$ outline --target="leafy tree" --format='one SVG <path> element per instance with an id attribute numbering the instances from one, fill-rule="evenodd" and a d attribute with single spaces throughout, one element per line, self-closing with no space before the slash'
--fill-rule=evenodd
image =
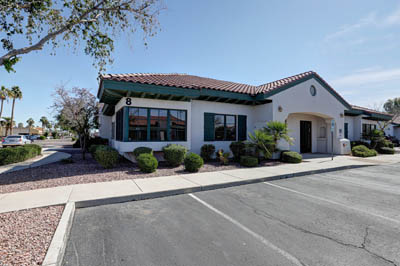
<path id="1" fill-rule="evenodd" d="M 159 24 L 157 18 L 162 8 L 159 0 L 39 0 L 0 0 L 0 30 L 6 33 L 1 42 L 6 53 L 0 56 L 0 66 L 4 66 L 8 72 L 14 71 L 13 66 L 20 60 L 20 56 L 35 51 L 42 50 L 46 44 L 50 44 L 54 50 L 61 44 L 73 46 L 75 51 L 80 44 L 84 44 L 84 53 L 94 58 L 94 65 L 102 71 L 107 61 L 112 63 L 111 54 L 114 49 L 114 43 L 113 38 L 120 33 L 133 33 L 138 29 L 143 30 L 145 46 L 147 37 L 151 37 L 157 32 Z M 28 42 L 22 47 L 16 47 L 16 44 L 20 44 L 24 37 Z"/>
<path id="2" fill-rule="evenodd" d="M 25 122 L 28 124 L 29 130 L 29 136 L 31 133 L 31 129 L 35 122 L 33 119 L 34 118 L 30 118 Z"/>
<path id="3" fill-rule="evenodd" d="M 13 86 L 10 91 L 9 96 L 12 100 L 12 108 L 11 117 L 11 121 L 14 121 L 14 113 L 15 103 L 16 99 L 22 99 L 22 92 L 18 86 Z M 11 136 L 13 131 L 12 128 L 14 127 L 12 127 L 11 126 L 10 131 Z"/>
<path id="4" fill-rule="evenodd" d="M 392 118 L 388 120 L 384 121 L 380 121 L 378 122 L 379 130 L 383 133 L 388 126 L 395 121 L 400 118 L 400 97 L 398 98 L 388 99 L 384 104 L 380 104 L 374 107 L 373 109 L 377 111 L 384 112 L 388 113 L 392 115 Z"/>
<path id="5" fill-rule="evenodd" d="M 98 104 L 96 98 L 88 89 L 75 87 L 71 89 L 67 89 L 62 86 L 55 89 L 55 93 L 53 94 L 54 100 L 52 107 L 63 119 L 63 123 L 78 135 L 82 153 L 82 157 L 84 160 L 87 148 L 87 143 L 90 136 L 90 131 L 98 126 L 96 118 L 98 114 Z"/>
<path id="6" fill-rule="evenodd" d="M 0 109 L 0 118 L 2 117 L 3 109 L 3 107 L 4 101 L 8 99 L 10 94 L 10 93 L 9 89 L 3 86 L 1 86 L 0 93 L 1 106 Z"/>

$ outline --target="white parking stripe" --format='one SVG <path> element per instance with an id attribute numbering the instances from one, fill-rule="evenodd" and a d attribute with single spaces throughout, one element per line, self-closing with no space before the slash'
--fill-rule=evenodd
<path id="1" fill-rule="evenodd" d="M 215 208 L 206 202 L 202 200 L 196 196 L 190 193 L 191 194 L 187 194 L 190 196 L 194 199 L 214 212 L 218 214 L 237 226 L 255 238 L 268 247 L 277 252 L 284 257 L 293 263 L 298 266 L 304 266 L 307 265 L 301 262 L 295 257 L 287 252 L 274 245 L 270 242 L 260 235 L 251 230 L 242 224 L 231 217 Z"/>
<path id="2" fill-rule="evenodd" d="M 323 198 L 309 194 L 298 191 L 285 187 L 280 186 L 269 182 L 265 182 L 263 183 L 283 190 L 298 194 L 311 198 L 326 202 L 343 207 L 350 209 L 366 214 L 382 219 L 398 224 L 400 224 L 400 221 L 389 217 L 383 216 L 382 215 L 367 211 L 354 207 L 353 207 L 337 202 Z"/>

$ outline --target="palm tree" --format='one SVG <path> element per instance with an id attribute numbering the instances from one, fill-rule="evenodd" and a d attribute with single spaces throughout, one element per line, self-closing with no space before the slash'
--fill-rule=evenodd
<path id="1" fill-rule="evenodd" d="M 5 125 L 6 129 L 5 136 L 9 135 L 8 134 L 8 130 L 11 130 L 15 123 L 16 122 L 10 119 L 12 118 L 8 117 L 4 117 L 3 119 L 5 120 Z"/>
<path id="2" fill-rule="evenodd" d="M 4 100 L 7 100 L 9 96 L 10 92 L 6 87 L 2 86 L 1 85 L 0 94 L 1 105 L 0 110 L 0 119 L 2 116 Z"/>
<path id="3" fill-rule="evenodd" d="M 29 129 L 29 136 L 31 133 L 31 128 L 34 124 L 35 123 L 33 119 L 31 118 L 30 118 L 25 122 L 27 122 Z"/>
<path id="4" fill-rule="evenodd" d="M 14 118 L 14 114 L 15 100 L 18 99 L 22 99 L 22 93 L 19 87 L 17 86 L 13 86 L 11 89 L 10 94 L 10 98 L 12 98 L 13 99 L 12 106 L 11 120 L 12 122 Z M 10 135 L 12 135 L 12 126 L 10 129 Z"/>
<path id="5" fill-rule="evenodd" d="M 46 118 L 48 117 L 42 116 L 40 119 L 41 125 L 42 123 L 42 126 L 43 134 L 45 130 L 49 123 L 48 119 Z"/>

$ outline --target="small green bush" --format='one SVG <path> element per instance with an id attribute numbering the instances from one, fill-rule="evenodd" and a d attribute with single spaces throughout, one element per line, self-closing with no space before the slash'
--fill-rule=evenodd
<path id="1" fill-rule="evenodd" d="M 204 161 L 210 161 L 215 151 L 215 146 L 211 144 L 204 144 L 201 148 L 201 152 L 200 154 Z"/>
<path id="2" fill-rule="evenodd" d="M 139 169 L 143 172 L 150 173 L 155 172 L 158 166 L 158 162 L 156 158 L 151 154 L 147 153 L 142 153 L 136 158 Z"/>
<path id="3" fill-rule="evenodd" d="M 257 157 L 249 156 L 248 156 L 245 155 L 240 157 L 240 165 L 247 167 L 254 167 L 258 165 L 258 159 Z"/>
<path id="4" fill-rule="evenodd" d="M 180 165 L 183 163 L 185 156 L 187 152 L 187 148 L 181 145 L 174 144 L 170 144 L 168 145 L 163 147 L 164 157 L 170 166 L 175 167 Z"/>
<path id="5" fill-rule="evenodd" d="M 286 152 L 282 152 L 281 156 L 281 160 L 284 162 L 291 163 L 301 163 L 302 161 L 302 155 L 296 152 L 292 151 L 284 151 Z"/>
<path id="6" fill-rule="evenodd" d="M 42 135 L 42 136 L 39 137 L 40 140 L 45 140 L 46 138 L 46 137 Z"/>
<path id="7" fill-rule="evenodd" d="M 104 168 L 106 169 L 115 167 L 117 165 L 119 157 L 119 153 L 114 149 L 108 146 L 103 145 L 99 146 L 98 146 L 95 152 L 94 157 L 97 162 Z"/>
<path id="8" fill-rule="evenodd" d="M 375 150 L 367 148 L 367 147 L 363 145 L 359 145 L 352 148 L 352 152 L 353 156 L 360 157 L 372 157 L 377 155 L 377 152 Z"/>
<path id="9" fill-rule="evenodd" d="M 133 153 L 135 157 L 136 158 L 137 158 L 142 154 L 148 154 L 153 155 L 153 150 L 151 148 L 147 147 L 138 147 L 134 149 Z"/>
<path id="10" fill-rule="evenodd" d="M 100 145 L 93 145 L 89 148 L 89 152 L 93 155 L 94 155 L 97 149 Z"/>
<path id="11" fill-rule="evenodd" d="M 393 148 L 387 147 L 382 147 L 377 151 L 381 154 L 395 154 L 395 150 Z"/>
<path id="12" fill-rule="evenodd" d="M 232 141 L 229 147 L 233 155 L 235 161 L 239 162 L 240 160 L 240 156 L 245 154 L 245 150 L 246 146 L 245 142 L 241 141 L 234 141 L 233 143 Z"/>
<path id="13" fill-rule="evenodd" d="M 188 153 L 185 158 L 184 161 L 185 170 L 189 172 L 198 172 L 199 169 L 203 166 L 204 162 L 202 158 L 202 157 L 197 154 L 193 153 Z"/>
<path id="14" fill-rule="evenodd" d="M 5 165 L 24 161 L 31 158 L 35 157 L 41 154 L 41 149 L 42 149 L 39 145 L 33 144 L 25 144 L 27 145 L 16 147 L 9 147 L 0 149 L 0 165 Z"/>
<path id="15" fill-rule="evenodd" d="M 351 141 L 351 148 L 361 145 L 363 145 L 367 147 L 368 148 L 370 148 L 370 143 L 363 141 Z"/>

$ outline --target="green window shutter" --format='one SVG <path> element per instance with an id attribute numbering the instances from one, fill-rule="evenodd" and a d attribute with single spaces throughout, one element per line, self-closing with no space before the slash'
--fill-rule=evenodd
<path id="1" fill-rule="evenodd" d="M 204 141 L 214 141 L 214 114 L 212 113 L 204 113 Z"/>
<path id="2" fill-rule="evenodd" d="M 247 116 L 242 115 L 238 115 L 238 140 L 241 141 L 247 140 Z"/>

